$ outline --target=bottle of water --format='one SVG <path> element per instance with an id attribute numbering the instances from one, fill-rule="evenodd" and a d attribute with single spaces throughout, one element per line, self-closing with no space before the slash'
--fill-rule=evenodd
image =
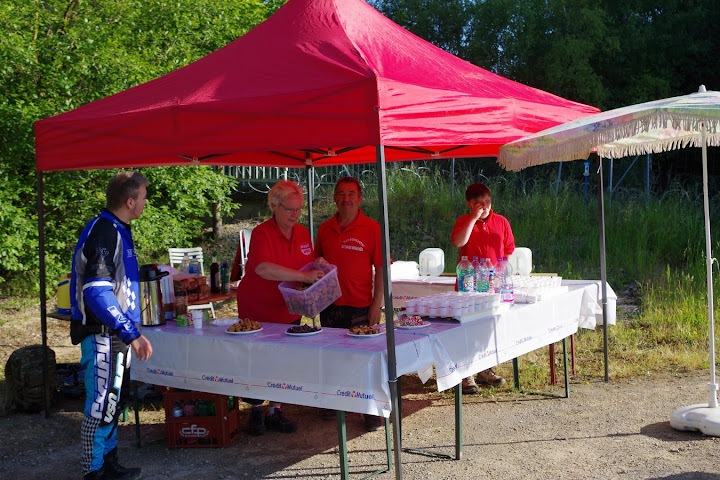
<path id="1" fill-rule="evenodd" d="M 502 301 L 508 303 L 513 303 L 514 301 L 513 269 L 507 257 L 503 257 L 504 270 L 503 281 L 501 288 Z"/>
<path id="2" fill-rule="evenodd" d="M 498 257 L 495 266 L 495 293 L 501 293 L 501 286 L 504 281 L 504 264 L 502 258 Z"/>
<path id="3" fill-rule="evenodd" d="M 468 260 L 467 256 L 462 256 L 460 261 L 457 265 L 456 269 L 458 285 L 458 292 L 471 292 L 475 291 L 474 284 L 474 271 L 472 263 Z"/>
<path id="4" fill-rule="evenodd" d="M 488 292 L 489 288 L 489 279 L 488 281 L 489 274 L 489 270 L 488 263 L 485 258 L 480 260 L 480 271 L 476 273 L 476 286 L 477 292 Z"/>
<path id="5" fill-rule="evenodd" d="M 472 264 L 473 266 L 474 278 L 474 282 L 473 280 L 475 290 L 477 290 L 480 272 L 480 263 L 477 256 L 473 256 Z"/>
<path id="6" fill-rule="evenodd" d="M 492 294 L 496 293 L 495 288 L 495 269 L 489 258 L 485 260 L 488 267 L 488 293 Z"/>
<path id="7" fill-rule="evenodd" d="M 180 265 L 180 271 L 183 273 L 190 273 L 190 261 L 189 257 L 187 253 L 185 253 Z"/>

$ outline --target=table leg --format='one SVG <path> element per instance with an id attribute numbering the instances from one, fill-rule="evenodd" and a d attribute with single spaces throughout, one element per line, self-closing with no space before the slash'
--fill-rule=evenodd
<path id="1" fill-rule="evenodd" d="M 549 350 L 550 372 L 550 384 L 554 386 L 557 382 L 556 370 L 555 365 L 555 347 L 554 343 L 549 345 Z"/>
<path id="2" fill-rule="evenodd" d="M 345 412 L 341 410 L 337 410 L 336 414 L 337 422 L 337 428 L 339 448 L 340 464 L 340 478 L 343 480 L 349 479 L 348 457 L 347 446 Z"/>
<path id="3" fill-rule="evenodd" d="M 455 392 L 455 459 L 460 461 L 462 452 L 462 442 L 463 438 L 462 431 L 462 391 L 461 384 L 454 386 Z"/>
<path id="4" fill-rule="evenodd" d="M 515 358 L 512 361 L 514 386 L 515 390 L 520 390 L 519 371 L 518 360 L 519 359 Z"/>
<path id="5" fill-rule="evenodd" d="M 576 371 L 575 350 L 575 341 L 574 334 L 570 336 L 571 352 L 571 370 L 573 375 L 576 375 Z"/>
<path id="6" fill-rule="evenodd" d="M 570 391 L 569 388 L 569 377 L 568 364 L 567 337 L 563 339 L 563 351 L 564 363 L 565 385 L 565 398 L 569 398 Z"/>
<path id="7" fill-rule="evenodd" d="M 390 420 L 388 416 L 385 419 L 385 430 L 386 444 L 387 466 L 387 470 L 385 471 L 390 471 L 392 468 L 392 456 Z"/>
<path id="8" fill-rule="evenodd" d="M 133 394 L 134 400 L 135 418 L 135 422 L 136 444 L 137 448 L 141 448 L 140 424 L 139 415 L 139 408 L 138 389 L 137 382 L 133 382 Z"/>

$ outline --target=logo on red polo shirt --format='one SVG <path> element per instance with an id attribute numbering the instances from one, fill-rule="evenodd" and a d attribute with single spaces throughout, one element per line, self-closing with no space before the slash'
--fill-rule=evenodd
<path id="1" fill-rule="evenodd" d="M 309 243 L 305 243 L 300 245 L 300 250 L 303 255 L 308 255 L 312 254 L 312 248 L 310 244 Z"/>
<path id="2" fill-rule="evenodd" d="M 365 246 L 363 242 L 356 238 L 352 237 L 345 239 L 342 243 L 341 248 L 351 250 L 363 252 L 365 250 Z"/>

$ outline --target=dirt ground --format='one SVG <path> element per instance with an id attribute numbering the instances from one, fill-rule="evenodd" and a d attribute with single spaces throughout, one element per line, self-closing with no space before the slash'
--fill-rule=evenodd
<path id="1" fill-rule="evenodd" d="M 402 477 L 408 479 L 456 479 L 485 478 L 522 479 L 691 479 L 720 480 L 720 439 L 693 432 L 678 432 L 669 426 L 670 413 L 678 407 L 707 402 L 708 371 L 679 376 L 663 375 L 621 380 L 572 382 L 570 399 L 560 398 L 562 387 L 549 387 L 541 392 L 497 393 L 463 396 L 463 444 L 461 460 L 406 453 L 402 454 Z M 120 455 L 123 464 L 143 467 L 145 479 L 277 479 L 296 478 L 325 479 L 339 478 L 338 446 L 335 422 L 322 422 L 316 409 L 285 404 L 284 413 L 300 425 L 297 434 L 270 432 L 260 438 L 241 433 L 229 448 L 167 448 L 162 402 L 149 396 L 140 411 L 141 449 L 136 446 L 134 413 L 119 427 Z M 33 414 L 12 413 L 0 416 L 0 478 L 50 480 L 81 478 L 79 436 L 83 402 L 80 398 L 59 394 L 47 419 L 43 413 Z M 454 457 L 454 404 L 452 394 L 437 392 L 433 378 L 423 386 L 415 375 L 402 378 L 403 398 L 402 447 L 425 448 Z M 359 479 L 386 466 L 384 430 L 366 433 L 359 414 L 347 414 L 350 478 Z M 21 346 L 41 343 L 36 315 L 17 315 L 25 320 L 0 322 L 0 366 L 4 366 L 10 354 Z M 58 363 L 79 362 L 79 348 L 69 344 L 67 322 L 48 318 L 48 345 L 55 351 Z M 234 301 L 218 307 L 218 316 L 233 316 Z M 247 424 L 247 405 L 241 404 L 241 425 Z M 396 479 L 396 469 L 373 478 Z M 0 406 L 3 402 L 4 382 L 0 382 Z"/>

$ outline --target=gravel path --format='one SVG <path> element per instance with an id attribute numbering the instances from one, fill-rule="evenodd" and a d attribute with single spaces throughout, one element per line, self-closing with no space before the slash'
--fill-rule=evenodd
<path id="1" fill-rule="evenodd" d="M 488 478 L 517 479 L 705 479 L 720 480 L 720 439 L 696 433 L 674 431 L 669 425 L 669 415 L 675 408 L 707 401 L 705 387 L 710 373 L 700 372 L 679 377 L 667 375 L 571 385 L 571 399 L 534 394 L 502 395 L 496 398 L 464 396 L 464 446 L 461 461 L 403 453 L 403 479 L 443 479 Z M 298 421 L 299 431 L 293 435 L 270 432 L 262 437 L 251 437 L 244 433 L 227 449 L 167 449 L 162 410 L 141 412 L 143 448 L 135 448 L 134 423 L 122 424 L 120 434 L 121 459 L 125 464 L 143 466 L 146 479 L 274 479 L 297 478 L 326 479 L 339 477 L 335 422 L 321 422 L 316 409 L 286 405 L 285 414 Z M 0 466 L 2 479 L 80 479 L 78 440 L 81 417 L 78 401 L 66 401 L 46 420 L 42 414 L 30 415 L 16 414 L 0 417 Z M 432 391 L 435 383 L 423 387 L 415 377 L 405 379 L 403 405 L 403 446 L 435 449 L 450 455 L 454 454 L 453 397 Z M 385 459 L 383 431 L 365 433 L 360 415 L 348 414 L 348 429 L 351 478 L 360 478 L 383 466 Z M 395 479 L 395 470 L 373 478 Z M 246 409 L 241 420 L 246 423 Z"/>

